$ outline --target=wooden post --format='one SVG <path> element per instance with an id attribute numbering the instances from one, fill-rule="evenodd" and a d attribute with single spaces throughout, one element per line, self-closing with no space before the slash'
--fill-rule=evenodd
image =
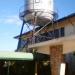
<path id="1" fill-rule="evenodd" d="M 63 45 L 54 45 L 56 46 L 51 46 L 50 49 L 50 55 L 51 67 L 51 75 L 60 75 L 60 65 L 62 61 L 63 63 L 63 54 L 62 56 L 63 50 Z"/>

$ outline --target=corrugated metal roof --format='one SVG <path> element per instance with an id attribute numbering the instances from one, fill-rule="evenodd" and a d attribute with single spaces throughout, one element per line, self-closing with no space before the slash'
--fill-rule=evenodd
<path id="1" fill-rule="evenodd" d="M 33 54 L 31 53 L 19 52 L 0 52 L 0 60 L 33 60 Z"/>

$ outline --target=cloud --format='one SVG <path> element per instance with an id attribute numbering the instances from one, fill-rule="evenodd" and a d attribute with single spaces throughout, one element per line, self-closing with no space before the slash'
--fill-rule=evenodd
<path id="1" fill-rule="evenodd" d="M 19 18 L 19 16 L 11 15 L 12 16 L 7 16 L 3 18 L 0 19 L 0 24 L 8 24 L 17 25 L 21 25 L 22 23 L 22 22 Z"/>

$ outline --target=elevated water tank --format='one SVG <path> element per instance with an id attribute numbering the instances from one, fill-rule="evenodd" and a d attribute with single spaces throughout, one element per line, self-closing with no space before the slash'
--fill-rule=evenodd
<path id="1" fill-rule="evenodd" d="M 32 21 L 33 24 L 34 19 L 35 15 L 37 20 L 36 23 L 38 25 L 43 25 L 48 22 L 53 20 L 55 12 L 54 9 L 54 4 L 53 0 L 25 0 L 25 7 L 24 11 L 22 15 L 24 20 L 27 21 Z"/>

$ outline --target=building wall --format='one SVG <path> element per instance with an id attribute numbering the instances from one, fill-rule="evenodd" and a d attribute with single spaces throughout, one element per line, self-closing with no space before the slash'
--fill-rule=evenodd
<path id="1" fill-rule="evenodd" d="M 65 28 L 65 36 L 75 35 L 75 25 L 66 25 Z"/>
<path id="2" fill-rule="evenodd" d="M 51 23 L 50 25 L 49 25 L 40 31 L 39 35 L 36 36 L 35 43 L 44 42 L 42 41 L 52 40 L 53 39 L 62 37 L 67 36 L 74 35 L 75 33 L 75 16 L 71 17 L 69 17 L 69 18 L 58 21 L 53 24 L 54 25 L 54 29 Z M 20 45 L 22 45 L 18 48 L 23 47 L 25 46 L 26 48 L 28 44 L 31 44 L 32 40 L 32 32 L 30 32 L 27 34 L 22 36 L 22 38 L 24 40 L 22 40 Z"/>

